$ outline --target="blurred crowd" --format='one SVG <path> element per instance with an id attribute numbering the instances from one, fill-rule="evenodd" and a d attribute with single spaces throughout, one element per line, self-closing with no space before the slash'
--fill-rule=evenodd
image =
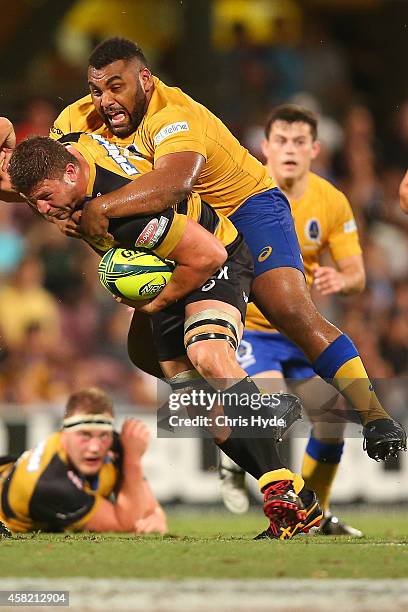
<path id="1" fill-rule="evenodd" d="M 359 227 L 367 273 L 367 290 L 358 297 L 317 299 L 321 311 L 351 336 L 360 351 L 373 379 L 408 375 L 408 220 L 398 207 L 398 186 L 408 163 L 408 98 L 390 110 L 388 124 L 379 123 L 353 80 L 344 51 L 321 26 L 309 30 L 300 42 L 294 43 L 284 21 L 277 21 L 272 44 L 260 46 L 252 43 L 243 23 L 234 24 L 234 46 L 217 57 L 217 74 L 214 84 L 214 108 L 253 154 L 262 159 L 260 144 L 267 115 L 275 104 L 290 101 L 301 103 L 318 114 L 322 151 L 313 169 L 342 189 L 351 202 Z M 81 242 L 66 238 L 53 226 L 38 218 L 23 204 L 0 205 L 0 401 L 26 405 L 63 401 L 67 394 L 90 385 L 100 385 L 118 400 L 145 408 L 154 407 L 156 398 L 155 382 L 129 363 L 126 350 L 126 337 L 132 313 L 129 308 L 117 304 L 100 285 L 96 274 L 97 256 Z M 16 129 L 18 141 L 32 134 L 46 134 L 58 111 L 45 97 L 29 100 Z M 168 54 L 157 65 L 157 71 L 168 83 L 177 80 Z"/>

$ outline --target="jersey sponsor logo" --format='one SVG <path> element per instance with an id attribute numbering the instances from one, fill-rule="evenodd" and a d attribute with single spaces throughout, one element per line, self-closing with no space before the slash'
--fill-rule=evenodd
<path id="1" fill-rule="evenodd" d="M 354 218 L 344 223 L 343 227 L 344 233 L 351 233 L 358 230 L 357 229 L 356 223 L 354 219 Z"/>
<path id="2" fill-rule="evenodd" d="M 103 137 L 99 135 L 95 134 L 89 134 L 89 136 L 98 142 L 102 146 L 103 146 L 108 155 L 120 168 L 123 172 L 129 176 L 140 174 L 136 167 L 134 166 L 124 154 L 122 150 L 115 144 L 110 142 Z"/>
<path id="3" fill-rule="evenodd" d="M 54 125 L 53 125 L 50 130 L 53 134 L 55 134 L 59 136 L 62 136 L 63 134 L 62 130 L 57 127 Z"/>
<path id="4" fill-rule="evenodd" d="M 76 473 L 71 470 L 68 470 L 67 472 L 67 476 L 71 481 L 78 489 L 83 490 L 83 483 L 81 479 Z"/>
<path id="5" fill-rule="evenodd" d="M 157 243 L 163 234 L 167 226 L 169 219 L 165 217 L 161 216 L 159 221 L 157 218 L 155 218 L 149 221 L 145 227 L 139 235 L 135 242 L 135 247 L 139 247 L 148 248 L 152 249 Z"/>
<path id="6" fill-rule="evenodd" d="M 309 219 L 306 223 L 305 230 L 305 234 L 307 239 L 317 242 L 320 241 L 321 235 L 321 228 L 318 219 Z"/>
<path id="7" fill-rule="evenodd" d="M 260 263 L 264 261 L 271 255 L 273 250 L 272 246 L 263 247 L 258 256 L 258 262 L 260 262 Z"/>
<path id="8" fill-rule="evenodd" d="M 41 460 L 46 444 L 46 440 L 44 440 L 35 447 L 31 453 L 31 455 L 27 464 L 27 472 L 33 472 L 38 470 L 40 466 Z"/>
<path id="9" fill-rule="evenodd" d="M 152 237 L 156 231 L 159 223 L 157 218 L 154 218 L 148 222 L 148 223 L 142 231 L 137 238 L 135 242 L 135 246 L 142 247 L 149 243 Z"/>
<path id="10" fill-rule="evenodd" d="M 154 138 L 154 143 L 157 145 L 161 143 L 165 139 L 171 136 L 180 132 L 187 131 L 190 129 L 187 121 L 179 121 L 181 122 L 176 122 L 168 125 L 164 127 L 158 132 Z"/>

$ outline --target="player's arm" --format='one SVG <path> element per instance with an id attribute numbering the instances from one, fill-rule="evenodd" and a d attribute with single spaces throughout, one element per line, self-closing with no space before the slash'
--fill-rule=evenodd
<path id="1" fill-rule="evenodd" d="M 143 312 L 150 314 L 161 310 L 184 297 L 205 283 L 224 263 L 229 255 L 221 241 L 193 220 L 183 215 L 179 215 L 173 220 L 173 224 L 180 222 L 184 224 L 184 231 L 174 247 L 169 251 L 163 250 L 166 246 L 166 241 L 155 251 L 162 257 L 175 261 L 176 266 L 169 282 L 164 288 L 152 301 L 141 308 Z"/>
<path id="2" fill-rule="evenodd" d="M 120 437 L 123 448 L 122 481 L 115 504 L 103 498 L 99 499 L 97 507 L 88 520 L 82 524 L 82 528 L 91 531 L 101 532 L 105 531 L 126 532 L 137 532 L 142 530 L 137 525 L 138 521 L 145 519 L 156 512 L 157 503 L 154 498 L 144 479 L 141 466 L 141 459 L 147 448 L 150 435 L 144 424 L 140 421 L 133 419 L 128 419 L 124 423 Z M 163 532 L 163 521 L 160 530 L 158 525 L 157 531 Z"/>
<path id="3" fill-rule="evenodd" d="M 348 295 L 362 292 L 365 287 L 365 270 L 362 254 L 356 254 L 336 261 L 336 268 L 328 266 L 316 266 L 313 271 L 313 286 L 324 296 L 338 293 L 344 295 Z"/>
<path id="4" fill-rule="evenodd" d="M 81 231 L 86 235 L 93 236 L 106 235 L 110 219 L 145 214 L 155 214 L 164 210 L 185 199 L 191 193 L 206 159 L 199 153 L 188 151 L 183 151 L 164 155 L 158 159 L 153 170 L 117 190 L 87 202 L 83 208 L 81 222 Z"/>
<path id="5" fill-rule="evenodd" d="M 13 190 L 7 170 L 8 165 L 11 155 L 16 143 L 16 139 L 13 125 L 10 120 L 4 117 L 0 117 L 0 200 L 4 202 L 22 202 L 23 198 Z"/>
<path id="6" fill-rule="evenodd" d="M 135 529 L 137 533 L 152 533 L 154 532 L 163 534 L 168 531 L 167 518 L 163 509 L 157 501 L 152 493 L 147 481 L 144 481 L 145 492 L 145 496 L 147 508 L 145 515 L 135 523 Z"/>
<path id="7" fill-rule="evenodd" d="M 179 214 L 173 208 L 169 208 L 155 218 L 150 215 L 144 217 L 134 216 L 118 224 L 112 231 L 114 238 L 121 247 L 132 249 L 140 247 L 151 250 L 163 259 L 169 259 L 175 262 L 176 266 L 169 282 L 157 296 L 147 304 L 125 300 L 119 300 L 150 315 L 181 299 L 206 282 L 226 260 L 228 256 L 227 252 L 221 241 L 191 218 L 183 214 Z M 190 197 L 200 198 L 196 193 Z"/>
<path id="8" fill-rule="evenodd" d="M 328 235 L 328 244 L 331 256 L 335 263 L 335 267 L 317 265 L 313 271 L 313 286 L 323 295 L 339 294 L 348 295 L 361 292 L 365 287 L 365 271 L 357 227 L 350 204 L 346 196 L 335 188 L 331 193 L 329 202 L 331 223 Z"/>
<path id="9" fill-rule="evenodd" d="M 408 169 L 402 180 L 400 184 L 399 191 L 400 204 L 401 208 L 404 212 L 408 214 Z"/>

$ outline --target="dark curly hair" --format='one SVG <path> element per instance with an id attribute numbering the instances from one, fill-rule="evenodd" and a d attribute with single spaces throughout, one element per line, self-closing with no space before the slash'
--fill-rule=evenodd
<path id="1" fill-rule="evenodd" d="M 137 59 L 145 66 L 147 66 L 146 59 L 142 50 L 137 44 L 127 39 L 118 37 L 114 37 L 105 40 L 98 44 L 96 48 L 92 52 L 89 58 L 89 65 L 98 70 L 118 60 L 126 60 Z"/>
<path id="2" fill-rule="evenodd" d="M 67 164 L 72 163 L 78 166 L 78 160 L 68 151 L 64 145 L 48 137 L 35 136 L 22 141 L 14 150 L 10 160 L 8 170 L 13 188 L 18 192 L 28 196 L 35 190 L 36 186 L 46 179 L 59 179 L 63 177 Z"/>

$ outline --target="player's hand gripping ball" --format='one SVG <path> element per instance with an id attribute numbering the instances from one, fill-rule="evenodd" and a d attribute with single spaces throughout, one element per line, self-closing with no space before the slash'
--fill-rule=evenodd
<path id="1" fill-rule="evenodd" d="M 145 300 L 154 298 L 166 285 L 170 280 L 174 266 L 172 262 L 163 260 L 152 253 L 140 250 L 128 250 L 120 248 L 112 248 L 104 254 L 100 262 L 98 270 L 100 281 L 105 288 L 114 295 L 132 300 Z"/>

